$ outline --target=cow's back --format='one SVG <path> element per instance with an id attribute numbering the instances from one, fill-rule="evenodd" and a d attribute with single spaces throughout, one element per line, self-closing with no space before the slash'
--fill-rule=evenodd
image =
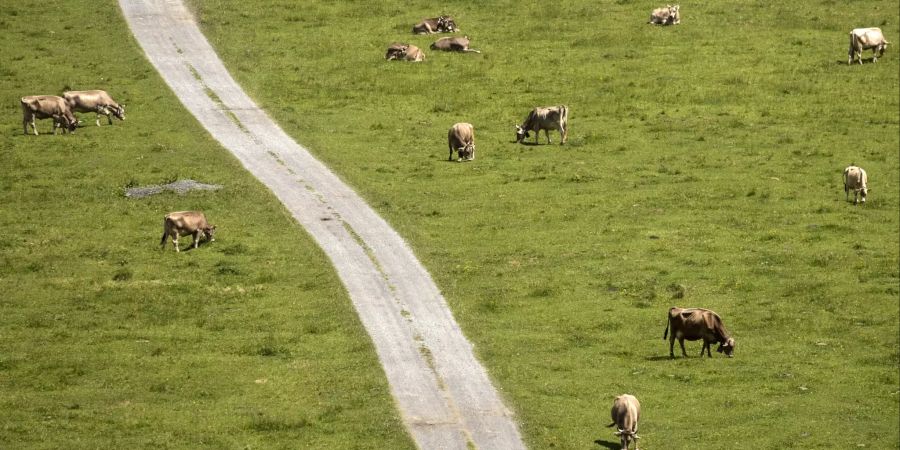
<path id="1" fill-rule="evenodd" d="M 635 431 L 640 414 L 640 404 L 635 396 L 628 394 L 624 394 L 616 397 L 611 412 L 611 417 L 617 428 L 629 431 Z"/>
<path id="2" fill-rule="evenodd" d="M 166 229 L 174 229 L 180 232 L 191 232 L 208 227 L 208 224 L 204 214 L 202 212 L 194 211 L 180 211 L 170 213 L 165 216 L 165 223 Z"/>

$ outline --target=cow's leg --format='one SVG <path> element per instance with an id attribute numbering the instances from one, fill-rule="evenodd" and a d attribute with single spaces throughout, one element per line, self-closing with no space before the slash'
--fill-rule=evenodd
<path id="1" fill-rule="evenodd" d="M 453 152 L 454 150 L 452 144 L 447 146 L 449 147 L 449 152 L 448 161 L 452 161 Z"/>
<path id="2" fill-rule="evenodd" d="M 57 131 L 61 124 L 59 120 L 58 119 L 54 117 L 53 120 L 53 130 L 52 134 L 55 135 L 57 134 Z"/>
<path id="3" fill-rule="evenodd" d="M 200 234 L 201 232 L 202 231 L 198 230 L 193 233 L 193 240 L 192 245 L 194 249 L 198 248 L 200 239 Z"/>
<path id="4" fill-rule="evenodd" d="M 679 337 L 678 340 L 684 357 L 687 357 L 686 351 L 684 345 L 684 339 L 683 337 Z"/>
<path id="5" fill-rule="evenodd" d="M 548 141 L 548 144 L 550 144 L 552 143 L 551 138 L 549 133 L 549 129 L 545 129 L 544 131 Z"/>
<path id="6" fill-rule="evenodd" d="M 670 358 L 674 358 L 674 350 L 673 352 L 675 337 L 675 333 L 673 332 L 670 336 L 669 340 L 670 344 Z"/>
<path id="7" fill-rule="evenodd" d="M 177 232 L 172 235 L 172 239 L 173 245 L 176 251 L 176 252 L 180 252 L 179 243 L 178 244 L 179 233 Z"/>
<path id="8" fill-rule="evenodd" d="M 558 129 L 559 132 L 561 136 L 561 141 L 560 145 L 564 144 L 566 142 L 567 138 L 567 131 L 561 124 Z"/>

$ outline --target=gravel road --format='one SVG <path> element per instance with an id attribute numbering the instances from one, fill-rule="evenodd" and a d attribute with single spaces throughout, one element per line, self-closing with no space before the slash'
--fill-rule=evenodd
<path id="1" fill-rule="evenodd" d="M 118 0 L 124 15 L 140 46 L 175 94 L 200 123 L 279 199 L 324 250 L 332 262 L 374 344 L 404 423 L 421 449 L 465 449 L 470 448 L 508 450 L 525 448 L 512 413 L 505 407 L 482 365 L 476 360 L 471 344 L 466 340 L 435 283 L 402 238 L 355 193 L 333 173 L 287 135 L 265 113 L 257 107 L 230 76 L 181 0 Z M 373 55 L 374 64 L 381 55 Z"/>

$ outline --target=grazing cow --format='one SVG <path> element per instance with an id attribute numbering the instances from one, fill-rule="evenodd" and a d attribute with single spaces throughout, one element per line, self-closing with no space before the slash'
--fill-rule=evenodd
<path id="1" fill-rule="evenodd" d="M 850 165 L 843 170 L 843 178 L 846 201 L 849 201 L 849 191 L 854 190 L 854 205 L 858 204 L 861 196 L 861 203 L 866 203 L 867 191 L 867 174 L 864 169 L 861 168 L 854 165 Z"/>
<path id="2" fill-rule="evenodd" d="M 65 91 L 63 95 L 73 111 L 82 113 L 89 112 L 93 112 L 97 113 L 96 125 L 100 127 L 100 115 L 106 115 L 109 125 L 113 125 L 112 116 L 114 116 L 120 120 L 125 121 L 125 112 L 124 105 L 121 105 L 114 101 L 106 91 L 100 90 L 89 90 L 85 91 Z"/>
<path id="3" fill-rule="evenodd" d="M 385 59 L 390 60 L 402 60 L 407 61 L 420 62 L 425 60 L 425 54 L 417 47 L 411 44 L 399 43 L 394 43 L 389 46 L 385 55 Z"/>
<path id="4" fill-rule="evenodd" d="M 567 139 L 567 124 L 568 108 L 564 105 L 553 107 L 535 107 L 529 114 L 522 125 L 516 125 L 516 143 L 521 142 L 526 138 L 530 136 L 530 132 L 535 132 L 535 144 L 538 143 L 539 131 L 544 130 L 548 140 L 548 144 L 552 142 L 549 134 L 549 130 L 554 129 L 558 130 L 561 136 L 561 145 L 565 143 Z"/>
<path id="5" fill-rule="evenodd" d="M 657 8 L 652 11 L 649 22 L 647 23 L 654 24 L 669 25 L 680 24 L 680 5 L 668 5 L 663 8 Z"/>
<path id="6" fill-rule="evenodd" d="M 611 411 L 612 422 L 607 427 L 615 426 L 617 430 L 614 434 L 620 437 L 622 450 L 627 450 L 631 441 L 635 441 L 635 450 L 638 450 L 637 440 L 641 438 L 637 434 L 638 423 L 640 416 L 640 403 L 635 397 L 629 394 L 624 394 L 617 397 L 614 402 Z"/>
<path id="7" fill-rule="evenodd" d="M 178 242 L 178 238 L 189 234 L 193 236 L 192 248 L 198 248 L 201 236 L 213 243 L 216 227 L 208 223 L 203 213 L 195 211 L 183 211 L 168 213 L 164 219 L 164 232 L 160 243 L 160 247 L 164 246 L 168 237 L 171 236 L 176 252 L 180 251 Z"/>
<path id="8" fill-rule="evenodd" d="M 848 54 L 848 66 L 852 63 L 853 58 L 857 57 L 859 64 L 862 64 L 862 50 L 872 49 L 873 53 L 872 63 L 877 62 L 878 57 L 882 56 L 886 48 L 890 43 L 886 41 L 880 28 L 857 28 L 850 31 L 850 44 Z"/>
<path id="9" fill-rule="evenodd" d="M 664 335 L 665 340 L 671 326 L 672 330 L 670 338 L 670 357 L 674 357 L 673 347 L 675 339 L 678 339 L 682 350 L 683 356 L 687 356 L 684 346 L 684 339 L 692 341 L 701 339 L 704 341 L 701 350 L 701 357 L 705 351 L 710 358 L 710 343 L 720 343 L 717 352 L 724 352 L 729 357 L 733 357 L 735 343 L 733 339 L 725 328 L 721 319 L 716 313 L 710 310 L 698 308 L 692 308 L 684 309 L 676 307 L 671 307 L 668 313 L 668 321 Z"/>
<path id="10" fill-rule="evenodd" d="M 449 154 L 448 161 L 452 161 L 453 152 L 457 150 L 458 156 L 458 161 L 470 161 L 475 159 L 475 150 L 474 129 L 472 125 L 468 123 L 456 123 L 448 130 L 448 138 Z"/>
<path id="11" fill-rule="evenodd" d="M 478 50 L 468 48 L 470 41 L 467 35 L 463 37 L 447 37 L 441 38 L 431 44 L 430 48 L 433 50 L 450 51 L 467 52 L 482 53 Z"/>
<path id="12" fill-rule="evenodd" d="M 59 127 L 63 127 L 64 132 L 74 132 L 77 127 L 78 122 L 65 99 L 61 97 L 49 95 L 39 95 L 35 96 L 25 96 L 20 99 L 21 106 L 23 113 L 23 132 L 27 135 L 28 123 L 31 125 L 34 135 L 40 135 L 36 129 L 35 119 L 40 119 L 53 118 L 53 134 L 55 135 Z"/>
<path id="13" fill-rule="evenodd" d="M 416 24 L 413 28 L 413 34 L 419 34 L 450 33 L 459 31 L 459 30 L 453 18 L 449 16 L 443 16 L 443 15 L 436 18 L 423 19 L 422 23 Z"/>

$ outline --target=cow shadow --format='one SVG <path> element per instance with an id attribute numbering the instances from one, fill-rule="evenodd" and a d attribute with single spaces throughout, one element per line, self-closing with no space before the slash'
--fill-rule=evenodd
<path id="1" fill-rule="evenodd" d="M 674 359 L 668 355 L 653 355 L 655 356 L 651 356 L 645 357 L 645 360 L 650 361 L 666 361 Z"/>
<path id="2" fill-rule="evenodd" d="M 523 141 L 519 143 L 526 146 L 535 146 L 542 145 L 542 144 L 534 142 L 529 142 Z M 514 143 L 516 143 L 516 141 L 511 142 Z"/>
<path id="3" fill-rule="evenodd" d="M 608 441 L 600 439 L 598 439 L 593 442 L 600 446 L 613 450 L 619 450 L 621 447 L 621 442 L 616 442 Z"/>
<path id="4" fill-rule="evenodd" d="M 874 58 L 871 57 L 867 58 L 862 58 L 863 65 L 869 64 L 873 64 L 873 59 Z M 840 65 L 847 66 L 848 64 L 846 60 L 837 60 L 835 65 Z M 858 62 L 855 58 L 851 64 L 848 65 L 861 65 Z"/>

